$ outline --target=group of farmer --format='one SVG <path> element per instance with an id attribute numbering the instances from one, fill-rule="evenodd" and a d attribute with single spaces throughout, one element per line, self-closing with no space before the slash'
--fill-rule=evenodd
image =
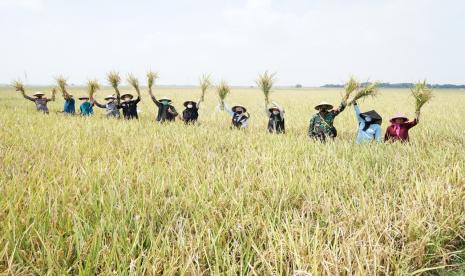
<path id="1" fill-rule="evenodd" d="M 112 118 L 121 118 L 120 108 L 125 119 L 138 119 L 137 105 L 141 100 L 139 91 L 136 100 L 132 94 L 112 95 L 105 97 L 105 103 L 99 103 L 91 96 L 80 97 L 81 103 L 79 108 L 81 116 L 92 116 L 94 105 L 106 110 L 106 116 Z M 346 108 L 347 104 L 344 100 L 337 108 L 326 102 L 322 102 L 314 107 L 318 112 L 311 117 L 307 135 L 313 139 L 323 142 L 329 139 L 334 139 L 337 135 L 337 130 L 334 126 L 334 119 Z M 356 139 L 357 144 L 375 141 L 382 142 L 381 126 L 382 117 L 374 110 L 362 113 L 356 101 L 353 106 L 358 123 L 358 131 Z M 390 123 L 384 135 L 384 141 L 398 141 L 405 142 L 409 140 L 409 129 L 415 126 L 419 120 L 419 112 L 415 119 L 410 121 L 405 115 L 399 113 L 390 118 Z M 280 134 L 285 133 L 285 110 L 274 102 L 270 105 L 265 104 L 265 112 L 268 119 L 268 132 Z M 170 98 L 164 97 L 157 99 L 149 89 L 150 97 L 158 109 L 156 120 L 160 122 L 166 122 L 175 121 L 178 114 Z M 231 115 L 231 128 L 244 129 L 249 126 L 250 115 L 244 106 L 238 105 L 231 107 L 225 103 L 221 106 L 217 106 L 218 110 L 223 110 Z M 185 101 L 181 119 L 186 124 L 194 124 L 198 121 L 199 111 L 203 98 L 198 101 Z M 48 113 L 47 102 L 55 100 L 55 90 L 50 98 L 46 98 L 44 93 L 36 91 L 31 98 L 22 91 L 23 97 L 35 103 L 38 111 Z M 71 115 L 76 114 L 74 96 L 63 90 L 64 106 L 63 113 Z"/>

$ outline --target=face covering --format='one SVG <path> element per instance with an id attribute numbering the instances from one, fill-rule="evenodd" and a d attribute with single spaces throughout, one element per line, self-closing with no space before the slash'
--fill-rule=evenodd
<path id="1" fill-rule="evenodd" d="M 165 106 L 169 105 L 169 102 L 167 101 L 161 101 L 161 103 Z"/>
<path id="2" fill-rule="evenodd" d="M 371 122 L 372 120 L 373 119 L 369 116 L 366 116 L 365 119 L 366 122 Z"/>
<path id="3" fill-rule="evenodd" d="M 239 115 L 243 113 L 243 111 L 242 110 L 238 110 L 237 112 L 236 110 L 236 114 L 240 114 Z"/>
<path id="4" fill-rule="evenodd" d="M 280 113 L 280 112 L 275 110 L 276 111 L 271 112 L 275 115 L 279 115 Z"/>
<path id="5" fill-rule="evenodd" d="M 192 104 L 188 104 L 187 107 L 188 108 L 193 108 L 193 105 Z"/>

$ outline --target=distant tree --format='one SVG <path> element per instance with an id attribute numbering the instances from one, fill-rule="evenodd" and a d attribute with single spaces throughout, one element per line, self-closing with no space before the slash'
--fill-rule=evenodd
<path id="1" fill-rule="evenodd" d="M 302 85 L 301 84 L 297 84 L 296 83 L 295 88 L 302 88 Z"/>

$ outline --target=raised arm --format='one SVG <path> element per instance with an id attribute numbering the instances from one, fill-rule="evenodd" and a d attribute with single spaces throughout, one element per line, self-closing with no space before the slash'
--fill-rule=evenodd
<path id="1" fill-rule="evenodd" d="M 199 109 L 201 104 L 204 100 L 203 97 L 201 97 L 196 104 L 196 108 Z"/>
<path id="2" fill-rule="evenodd" d="M 375 132 L 375 140 L 379 143 L 381 143 L 381 139 L 382 135 L 381 132 L 382 130 L 380 125 L 377 125 Z"/>
<path id="3" fill-rule="evenodd" d="M 342 101 L 339 107 L 331 111 L 334 115 L 335 116 L 339 115 L 346 107 L 347 103 L 344 101 Z"/>
<path id="4" fill-rule="evenodd" d="M 265 100 L 265 113 L 267 117 L 270 117 L 271 115 L 271 113 L 268 108 L 268 105 Z"/>
<path id="5" fill-rule="evenodd" d="M 92 98 L 91 100 L 95 106 L 99 107 L 100 108 L 106 108 L 106 104 L 102 104 L 98 103 L 95 99 Z"/>
<path id="6" fill-rule="evenodd" d="M 234 116 L 234 112 L 232 110 L 226 102 L 224 102 L 224 110 L 232 116 Z"/>
<path id="7" fill-rule="evenodd" d="M 359 123 L 363 122 L 364 121 L 362 117 L 360 116 L 361 112 L 359 107 L 357 103 L 355 101 L 354 104 L 353 104 L 356 117 Z"/>

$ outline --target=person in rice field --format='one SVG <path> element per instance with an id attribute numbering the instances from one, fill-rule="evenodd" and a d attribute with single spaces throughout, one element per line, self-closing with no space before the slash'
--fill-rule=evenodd
<path id="1" fill-rule="evenodd" d="M 182 104 L 186 107 L 185 108 L 182 114 L 182 120 L 183 120 L 185 124 L 194 124 L 197 122 L 199 114 L 198 113 L 202 101 L 201 98 L 198 102 L 192 101 L 187 101 Z"/>
<path id="2" fill-rule="evenodd" d="M 313 139 L 325 142 L 327 138 L 334 139 L 337 135 L 337 131 L 333 124 L 336 117 L 344 110 L 346 106 L 346 102 L 343 101 L 338 108 L 334 109 L 332 105 L 326 102 L 322 102 L 314 107 L 318 112 L 311 118 L 308 130 L 308 136 Z"/>
<path id="3" fill-rule="evenodd" d="M 285 133 L 285 126 L 284 113 L 285 113 L 284 109 L 280 107 L 277 103 L 273 102 L 272 101 L 272 106 L 268 107 L 266 107 L 265 111 L 268 118 L 269 118 L 268 125 L 268 130 L 270 133 L 274 133 L 279 134 Z"/>
<path id="4" fill-rule="evenodd" d="M 417 114 L 414 120 L 410 121 L 403 113 L 398 113 L 392 117 L 391 117 L 390 121 L 391 125 L 386 129 L 385 138 L 383 139 L 387 142 L 393 142 L 397 141 L 404 142 L 409 142 L 409 130 L 418 124 L 419 120 L 420 113 Z"/>
<path id="5" fill-rule="evenodd" d="M 92 116 L 93 114 L 93 105 L 95 105 L 91 102 L 89 97 L 88 96 L 84 96 L 79 98 L 82 102 L 80 106 L 80 115 L 83 116 Z"/>
<path id="6" fill-rule="evenodd" d="M 74 96 L 70 94 L 65 91 L 63 91 L 63 97 L 65 101 L 64 103 L 63 112 L 64 113 L 68 115 L 75 115 L 75 101 L 73 97 Z"/>
<path id="7" fill-rule="evenodd" d="M 154 104 L 158 107 L 158 111 L 156 119 L 156 121 L 161 123 L 168 122 L 174 122 L 176 117 L 178 116 L 178 113 L 172 103 L 171 99 L 167 97 L 161 97 L 158 101 L 156 98 L 149 89 L 149 93 Z"/>
<path id="8" fill-rule="evenodd" d="M 356 139 L 356 143 L 359 144 L 375 141 L 379 143 L 381 142 L 381 128 L 382 118 L 376 111 L 372 110 L 367 112 L 361 113 L 360 109 L 357 103 L 358 102 L 354 102 L 354 108 L 355 114 L 359 124 L 357 137 Z"/>
<path id="9" fill-rule="evenodd" d="M 138 115 L 137 106 L 141 99 L 139 94 L 135 100 L 133 100 L 134 96 L 131 94 L 124 94 L 120 97 L 121 98 L 117 97 L 117 108 L 123 110 L 123 117 L 126 119 L 138 119 Z"/>
<path id="10" fill-rule="evenodd" d="M 21 91 L 22 94 L 24 98 L 31 101 L 35 103 L 36 107 L 36 110 L 44 113 L 47 114 L 49 113 L 49 110 L 47 106 L 48 102 L 53 101 L 55 101 L 55 95 L 56 91 L 54 88 L 52 91 L 52 96 L 50 99 L 46 97 L 44 93 L 39 91 L 34 93 L 32 98 L 31 96 L 26 95 L 24 91 Z"/>
<path id="11" fill-rule="evenodd" d="M 224 110 L 232 116 L 232 119 L 231 124 L 232 122 L 231 128 L 240 129 L 244 129 L 248 128 L 249 123 L 250 115 L 245 107 L 241 105 L 237 105 L 230 108 L 225 102 L 224 105 Z"/>
<path id="12" fill-rule="evenodd" d="M 109 118 L 120 118 L 120 113 L 118 109 L 117 99 L 114 95 L 110 95 L 104 98 L 106 102 L 105 104 L 101 104 L 96 101 L 95 99 L 91 99 L 94 104 L 98 107 L 106 110 L 106 117 Z"/>

